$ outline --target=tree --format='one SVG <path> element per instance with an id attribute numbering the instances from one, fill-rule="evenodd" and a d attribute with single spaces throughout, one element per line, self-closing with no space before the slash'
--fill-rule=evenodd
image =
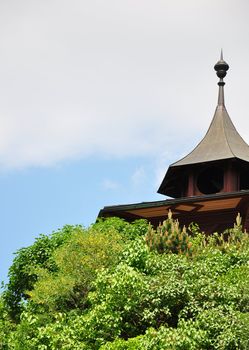
<path id="1" fill-rule="evenodd" d="M 34 271 L 39 267 L 43 268 L 49 271 L 55 271 L 57 268 L 54 259 L 52 258 L 52 254 L 55 250 L 69 239 L 72 233 L 80 228 L 80 226 L 71 226 L 67 225 L 62 229 L 54 232 L 50 235 L 40 235 L 31 246 L 19 250 L 14 254 L 16 255 L 8 273 L 9 281 L 5 287 L 5 290 L 3 294 L 4 301 L 10 314 L 14 320 L 18 320 L 19 317 L 22 310 L 22 302 L 30 297 L 25 292 L 32 289 L 37 279 L 37 273 Z"/>
<path id="2" fill-rule="evenodd" d="M 107 234 L 95 226 L 87 230 L 80 228 L 74 231 L 69 239 L 62 245 L 56 249 L 52 255 L 52 258 L 56 266 L 56 270 L 51 270 L 44 268 L 38 266 L 35 270 L 37 279 L 32 290 L 26 293 L 31 297 L 32 302 L 46 306 L 52 311 L 69 311 L 75 309 L 83 309 L 87 307 L 87 296 L 92 287 L 92 283 L 101 269 L 113 266 L 117 263 L 120 253 L 123 248 L 122 236 L 114 229 L 109 229 Z"/>
<path id="3" fill-rule="evenodd" d="M 36 277 L 26 300 L 20 318 L 15 324 L 10 320 L 4 302 L 0 311 L 0 334 L 4 334 L 3 349 L 26 350 L 54 350 L 59 349 L 82 350 L 243 350 L 249 349 L 249 235 L 242 231 L 239 217 L 233 229 L 220 234 L 216 233 L 206 236 L 195 229 L 188 233 L 169 217 L 166 222 L 157 229 L 153 229 L 143 221 L 130 224 L 118 219 L 114 218 L 94 224 L 88 229 L 74 228 L 69 237 L 52 251 L 45 265 L 36 263 L 34 270 L 30 270 Z"/>

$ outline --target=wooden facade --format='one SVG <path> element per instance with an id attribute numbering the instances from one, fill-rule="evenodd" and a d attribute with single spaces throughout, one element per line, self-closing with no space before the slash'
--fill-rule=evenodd
<path id="1" fill-rule="evenodd" d="M 207 233 L 210 233 L 215 231 L 220 232 L 228 228 L 232 228 L 238 213 L 240 213 L 242 217 L 242 223 L 245 229 L 249 230 L 249 191 L 241 191 L 235 192 L 202 196 L 194 196 L 190 198 L 172 199 L 167 199 L 162 201 L 148 202 L 134 204 L 111 206 L 106 207 L 101 210 L 98 217 L 119 217 L 131 222 L 139 218 L 147 219 L 152 225 L 157 226 L 161 222 L 166 219 L 169 210 L 171 210 L 175 219 L 178 219 L 181 225 L 185 225 L 186 227 L 193 222 L 198 224 L 201 230 Z"/>

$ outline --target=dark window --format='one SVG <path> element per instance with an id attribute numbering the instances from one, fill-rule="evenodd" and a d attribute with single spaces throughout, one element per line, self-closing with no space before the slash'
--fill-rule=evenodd
<path id="1" fill-rule="evenodd" d="M 242 168 L 240 174 L 240 190 L 245 190 L 249 189 L 249 171 L 245 169 Z"/>
<path id="2" fill-rule="evenodd" d="M 223 169 L 220 168 L 215 166 L 211 166 L 201 171 L 197 178 L 197 186 L 200 192 L 204 194 L 212 194 L 220 192 L 223 188 L 224 184 L 224 173 Z"/>

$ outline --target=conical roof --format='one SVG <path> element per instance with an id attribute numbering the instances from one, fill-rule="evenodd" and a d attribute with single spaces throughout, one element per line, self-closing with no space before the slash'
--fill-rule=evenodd
<path id="1" fill-rule="evenodd" d="M 209 128 L 206 134 L 199 144 L 194 148 L 195 149 L 182 159 L 172 164 L 171 166 L 180 166 L 190 164 L 200 163 L 233 158 L 237 158 L 249 162 L 249 147 L 237 131 L 229 116 L 224 103 L 224 98 L 221 103 L 216 107 L 215 113 Z M 223 91 L 223 85 L 218 88 Z M 224 93 L 220 90 L 220 94 Z"/>
<path id="2" fill-rule="evenodd" d="M 159 188 L 158 192 L 162 194 L 174 193 L 176 191 L 171 187 L 175 181 L 174 178 L 178 176 L 181 167 L 202 163 L 217 161 L 234 158 L 249 162 L 249 147 L 237 131 L 226 109 L 224 99 L 224 86 L 225 84 L 223 80 L 229 67 L 227 63 L 223 60 L 223 56 L 221 53 L 221 58 L 214 67 L 220 80 L 218 83 L 219 87 L 218 102 L 213 119 L 205 136 L 195 148 L 190 153 L 180 160 L 172 164 L 169 168 Z M 170 190 L 168 191 L 169 186 L 170 186 Z"/>

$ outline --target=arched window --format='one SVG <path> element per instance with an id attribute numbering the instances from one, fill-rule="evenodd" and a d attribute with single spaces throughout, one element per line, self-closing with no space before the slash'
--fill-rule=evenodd
<path id="1" fill-rule="evenodd" d="M 223 189 L 224 185 L 224 172 L 222 168 L 215 166 L 211 166 L 202 170 L 199 174 L 197 178 L 197 186 L 200 192 L 204 194 L 212 194 L 220 192 Z"/>

